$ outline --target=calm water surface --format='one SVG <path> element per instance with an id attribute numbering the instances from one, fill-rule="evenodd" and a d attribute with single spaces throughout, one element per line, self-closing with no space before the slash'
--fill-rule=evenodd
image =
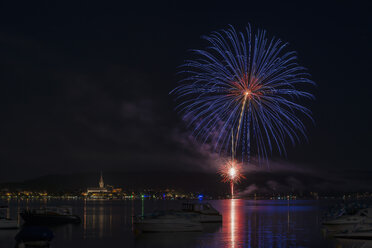
<path id="1" fill-rule="evenodd" d="M 230 248 L 247 247 L 341 247 L 362 247 L 361 244 L 341 242 L 325 235 L 321 227 L 321 219 L 323 210 L 327 207 L 327 203 L 319 201 L 273 201 L 267 200 L 263 201 L 245 200 L 233 199 L 235 200 L 222 200 L 208 201 L 223 214 L 223 224 L 204 224 L 204 231 L 197 233 L 161 233 L 135 234 L 132 229 L 132 216 L 156 210 L 175 209 L 180 208 L 182 201 L 146 200 L 106 201 L 89 201 L 77 200 L 65 201 L 61 200 L 43 201 L 16 201 L 0 202 L 0 205 L 9 204 L 10 208 L 7 213 L 8 217 L 17 218 L 17 213 L 24 207 L 54 206 L 71 206 L 74 212 L 82 217 L 82 223 L 78 225 L 67 225 L 51 227 L 55 236 L 51 244 L 52 248 L 103 247 L 136 247 L 140 248 L 157 247 L 226 247 Z M 19 230 L 0 230 L 0 247 L 15 247 L 14 237 Z"/>

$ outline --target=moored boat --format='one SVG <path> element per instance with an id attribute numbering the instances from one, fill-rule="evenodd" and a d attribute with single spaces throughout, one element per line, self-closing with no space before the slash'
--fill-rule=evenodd
<path id="1" fill-rule="evenodd" d="M 12 219 L 6 219 L 0 218 L 0 229 L 15 229 L 19 228 L 17 221 Z"/>
<path id="2" fill-rule="evenodd" d="M 20 214 L 20 215 L 25 222 L 31 224 L 59 224 L 76 223 L 80 223 L 81 221 L 80 217 L 72 214 L 71 208 L 63 207 L 50 207 L 46 208 L 26 210 L 23 210 Z"/>
<path id="3" fill-rule="evenodd" d="M 204 223 L 218 223 L 222 222 L 222 215 L 209 203 L 184 203 L 182 209 L 183 213 L 191 213 L 196 215 L 199 222 Z"/>
<path id="4" fill-rule="evenodd" d="M 359 210 L 356 214 L 350 215 L 343 215 L 337 218 L 332 220 L 324 221 L 322 224 L 330 231 L 351 231 L 356 225 L 361 224 L 372 224 L 372 208 L 367 208 Z"/>
<path id="5" fill-rule="evenodd" d="M 349 232 L 339 233 L 334 235 L 335 238 L 348 239 L 368 240 L 372 240 L 372 225 L 368 224 L 358 224 L 360 225 L 356 225 L 353 229 L 348 231 Z"/>
<path id="6" fill-rule="evenodd" d="M 5 214 L 3 214 L 3 211 L 8 209 L 8 207 L 6 206 L 0 206 L 0 229 L 16 229 L 18 228 L 18 224 L 17 220 L 15 220 L 5 217 Z"/>

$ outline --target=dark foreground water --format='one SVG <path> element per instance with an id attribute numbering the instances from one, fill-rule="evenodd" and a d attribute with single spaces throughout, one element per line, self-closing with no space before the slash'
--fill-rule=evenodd
<path id="1" fill-rule="evenodd" d="M 277 200 L 273 201 L 267 200 L 261 201 L 233 199 L 235 200 L 222 200 L 208 201 L 223 214 L 223 224 L 209 224 L 204 226 L 205 231 L 197 233 L 161 233 L 135 234 L 132 229 L 132 216 L 155 210 L 174 209 L 181 207 L 181 201 L 147 200 L 97 201 L 72 200 L 68 201 L 57 200 L 49 201 L 16 201 L 0 202 L 0 205 L 9 205 L 8 217 L 16 218 L 20 209 L 27 207 L 38 207 L 43 205 L 56 206 L 70 206 L 77 215 L 81 216 L 82 223 L 78 225 L 67 225 L 51 227 L 55 236 L 50 246 L 54 248 L 103 247 L 107 248 L 116 247 L 136 247 L 140 248 L 159 247 L 226 247 L 230 248 L 247 247 L 352 247 L 368 247 L 364 243 L 339 241 L 325 235 L 321 226 L 321 218 L 324 210 L 329 203 L 318 201 L 281 201 Z M 19 230 L 0 230 L 0 247 L 15 247 L 14 237 Z"/>

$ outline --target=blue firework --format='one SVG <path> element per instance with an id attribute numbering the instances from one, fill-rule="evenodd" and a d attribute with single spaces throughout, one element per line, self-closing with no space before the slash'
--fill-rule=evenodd
<path id="1" fill-rule="evenodd" d="M 249 25 L 244 32 L 237 32 L 231 25 L 229 29 L 218 32 L 214 32 L 208 36 L 203 37 L 210 45 L 204 50 L 193 50 L 194 59 L 186 61 L 181 71 L 185 76 L 178 87 L 171 92 L 179 103 L 177 110 L 183 114 L 184 118 L 193 131 L 194 136 L 202 141 L 211 143 L 217 152 L 233 150 L 233 154 L 241 157 L 243 161 L 248 161 L 253 151 L 259 159 L 267 158 L 275 148 L 281 154 L 285 153 L 285 144 L 289 141 L 294 145 L 300 141 L 301 136 L 306 138 L 305 126 L 303 122 L 303 116 L 312 120 L 310 110 L 302 105 L 299 101 L 304 98 L 313 100 L 313 95 L 306 91 L 308 85 L 314 85 L 306 69 L 298 64 L 296 53 L 292 51 L 287 51 L 287 43 L 275 38 L 267 39 L 266 32 L 262 29 L 253 34 Z"/>

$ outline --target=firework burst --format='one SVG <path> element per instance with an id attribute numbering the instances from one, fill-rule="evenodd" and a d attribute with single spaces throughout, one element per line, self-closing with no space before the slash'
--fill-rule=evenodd
<path id="1" fill-rule="evenodd" d="M 245 178 L 243 174 L 241 172 L 242 170 L 241 165 L 234 161 L 228 160 L 230 161 L 226 162 L 220 170 L 219 173 L 221 175 L 222 179 L 222 181 L 226 183 L 227 182 L 238 183 L 244 178 Z"/>
<path id="2" fill-rule="evenodd" d="M 299 99 L 313 99 L 313 95 L 305 90 L 308 85 L 314 85 L 305 69 L 297 63 L 297 57 L 295 52 L 286 50 L 287 44 L 278 39 L 266 37 L 266 31 L 260 30 L 252 34 L 250 26 L 248 26 L 245 33 L 237 32 L 232 26 L 228 29 L 213 33 L 209 36 L 204 37 L 210 44 L 206 50 L 193 50 L 195 54 L 195 59 L 187 61 L 183 66 L 182 74 L 188 75 L 181 81 L 181 85 L 172 91 L 179 103 L 177 110 L 182 113 L 189 126 L 193 128 L 194 136 L 204 142 L 210 142 L 217 152 L 232 150 L 235 157 L 240 157 L 243 161 L 249 161 L 252 151 L 257 154 L 259 161 L 271 154 L 275 147 L 280 154 L 285 154 L 285 144 L 288 139 L 293 145 L 299 142 L 301 136 L 306 138 L 305 126 L 299 115 L 312 120 L 311 111 L 299 103 Z M 235 132 L 231 137 L 230 132 Z"/>
<path id="3" fill-rule="evenodd" d="M 238 183 L 243 179 L 245 178 L 243 174 L 241 173 L 242 169 L 240 165 L 235 161 L 232 159 L 233 160 L 228 160 L 219 171 L 220 176 L 221 174 L 222 180 L 222 181 L 226 183 L 230 183 L 231 196 L 233 199 L 234 195 L 234 184 Z"/>

